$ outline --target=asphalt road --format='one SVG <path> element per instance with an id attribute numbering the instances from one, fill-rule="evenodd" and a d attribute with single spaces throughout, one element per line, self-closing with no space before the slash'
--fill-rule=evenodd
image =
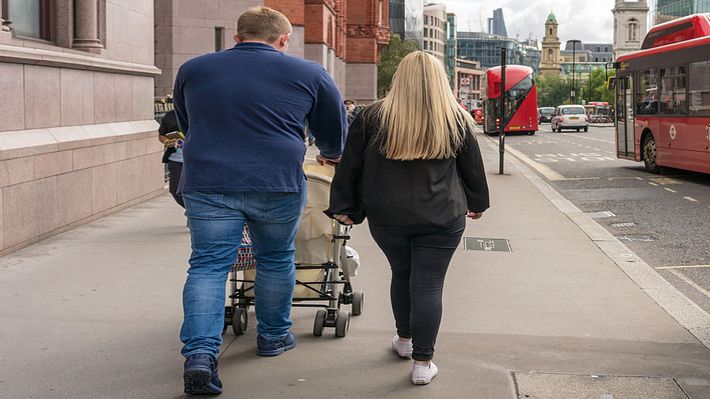
<path id="1" fill-rule="evenodd" d="M 590 127 L 589 133 L 577 132 L 552 133 L 549 124 L 543 124 L 535 136 L 507 136 L 506 140 L 511 152 L 529 165 L 559 192 L 619 239 L 670 282 L 705 310 L 710 312 L 710 175 L 674 170 L 664 170 L 661 175 L 654 175 L 645 171 L 643 164 L 615 158 L 614 127 Z"/>

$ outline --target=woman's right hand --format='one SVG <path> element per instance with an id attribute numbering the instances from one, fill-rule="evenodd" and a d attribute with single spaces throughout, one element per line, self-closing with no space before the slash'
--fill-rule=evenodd
<path id="1" fill-rule="evenodd" d="M 483 212 L 474 212 L 468 211 L 466 216 L 471 219 L 474 220 L 476 220 L 482 218 L 483 214 Z"/>

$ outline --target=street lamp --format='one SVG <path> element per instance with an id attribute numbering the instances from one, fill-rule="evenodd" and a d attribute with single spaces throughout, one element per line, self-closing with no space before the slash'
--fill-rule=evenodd
<path id="1" fill-rule="evenodd" d="M 581 43 L 581 41 L 579 40 L 573 39 L 575 40 L 568 40 L 568 43 L 572 42 L 573 48 L 572 73 L 572 86 L 571 97 L 573 101 L 573 103 L 576 96 L 576 83 L 575 79 L 576 73 L 576 45 L 577 43 Z"/>

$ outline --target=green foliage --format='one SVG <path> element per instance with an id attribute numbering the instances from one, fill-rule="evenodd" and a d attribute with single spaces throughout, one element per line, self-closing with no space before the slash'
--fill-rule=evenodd
<path id="1" fill-rule="evenodd" d="M 610 68 L 606 74 L 604 68 L 599 68 L 592 71 L 589 79 L 585 76 L 578 75 L 577 88 L 577 103 L 596 101 L 604 101 L 612 104 L 614 100 L 614 91 L 606 88 L 606 78 L 615 76 L 615 71 Z M 571 76 L 563 77 L 559 75 L 545 75 L 537 78 L 538 101 L 540 107 L 553 107 L 564 104 L 570 104 L 570 93 L 572 89 Z"/>
<path id="2" fill-rule="evenodd" d="M 539 107 L 555 107 L 569 102 L 569 97 L 571 88 L 571 84 L 569 83 L 559 75 L 551 74 L 552 75 L 539 76 L 537 79 L 537 86 Z"/>
<path id="3" fill-rule="evenodd" d="M 403 58 L 410 53 L 418 50 L 417 43 L 413 41 L 402 41 L 397 35 L 393 34 L 387 47 L 383 50 L 380 63 L 378 66 L 378 96 L 382 97 L 389 91 L 395 71 Z"/>

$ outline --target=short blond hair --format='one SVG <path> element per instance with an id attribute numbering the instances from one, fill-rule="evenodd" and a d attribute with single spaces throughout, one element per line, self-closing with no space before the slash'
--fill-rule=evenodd
<path id="1" fill-rule="evenodd" d="M 249 9 L 238 18 L 236 30 L 241 41 L 255 40 L 264 41 L 270 43 L 276 42 L 281 35 L 292 33 L 292 25 L 286 16 L 282 13 L 271 8 L 263 6 L 258 6 Z"/>

